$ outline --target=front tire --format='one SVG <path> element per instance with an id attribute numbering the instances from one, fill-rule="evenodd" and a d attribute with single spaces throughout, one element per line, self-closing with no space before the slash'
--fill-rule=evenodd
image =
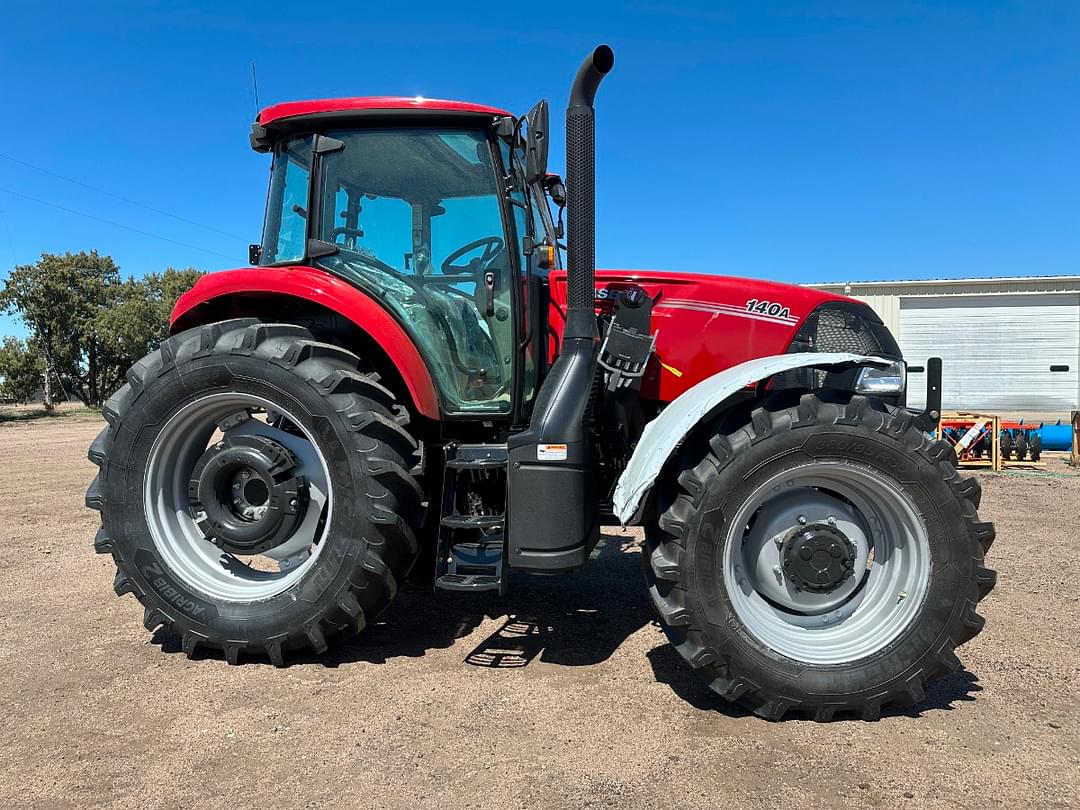
<path id="1" fill-rule="evenodd" d="M 86 504 L 102 514 L 95 551 L 111 554 L 117 566 L 116 594 L 132 593 L 142 603 L 147 631 L 162 626 L 178 634 L 189 657 L 200 647 L 222 650 L 229 663 L 237 663 L 241 654 L 266 654 L 275 665 L 283 665 L 287 651 L 310 646 L 317 654 L 327 650 L 327 638 L 345 628 L 361 629 L 395 597 L 398 580 L 415 556 L 424 507 L 422 489 L 410 470 L 416 463 L 417 443 L 404 428 L 409 416 L 374 376 L 359 372 L 360 360 L 344 349 L 317 341 L 299 326 L 237 319 L 196 328 L 170 338 L 129 370 L 127 383 L 102 408 L 108 423 L 87 454 L 100 470 L 87 492 Z M 256 477 L 266 485 L 247 486 Z"/>
<path id="2" fill-rule="evenodd" d="M 842 712 L 876 720 L 883 706 L 917 704 L 924 698 L 926 683 L 961 667 L 953 649 L 979 633 L 984 623 L 974 608 L 995 584 L 996 574 L 982 564 L 994 536 L 993 524 L 980 522 L 976 512 L 981 492 L 977 479 L 959 477 L 951 447 L 926 436 L 906 412 L 860 396 L 833 403 L 808 393 L 796 404 L 755 409 L 749 424 L 727 433 L 720 426 L 699 441 L 691 439 L 676 464 L 677 481 L 662 495 L 660 519 L 647 530 L 647 577 L 651 599 L 672 642 L 687 661 L 712 675 L 712 688 L 726 699 L 774 721 L 795 710 L 823 722 Z"/>

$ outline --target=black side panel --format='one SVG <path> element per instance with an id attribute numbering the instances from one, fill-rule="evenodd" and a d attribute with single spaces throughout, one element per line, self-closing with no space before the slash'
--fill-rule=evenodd
<path id="1" fill-rule="evenodd" d="M 531 445 L 512 449 L 509 493 L 510 563 L 511 568 L 528 572 L 555 573 L 571 570 L 584 564 L 599 538 L 599 516 L 597 508 L 596 476 L 592 465 L 537 461 L 537 446 Z"/>
<path id="2" fill-rule="evenodd" d="M 511 568 L 546 572 L 564 571 L 583 564 L 600 536 L 595 475 L 595 450 L 586 422 L 595 373 L 596 340 L 579 338 L 568 340 L 541 388 L 528 429 L 509 438 L 510 463 L 508 473 L 508 523 Z M 591 320 L 595 330 L 595 317 L 591 312 L 580 315 Z"/>

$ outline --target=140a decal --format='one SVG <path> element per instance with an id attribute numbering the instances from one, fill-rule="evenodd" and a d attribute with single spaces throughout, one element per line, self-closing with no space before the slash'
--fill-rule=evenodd
<path id="1" fill-rule="evenodd" d="M 751 312 L 768 315 L 774 317 L 787 318 L 791 317 L 790 309 L 779 303 L 755 299 L 746 300 L 745 308 L 747 312 Z"/>

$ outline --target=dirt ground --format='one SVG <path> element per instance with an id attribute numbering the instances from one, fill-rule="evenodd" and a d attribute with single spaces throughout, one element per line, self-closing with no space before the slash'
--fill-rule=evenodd
<path id="1" fill-rule="evenodd" d="M 84 453 L 101 422 L 76 412 L 59 418 L 0 423 L 0 701 L 0 807 L 617 807 L 1076 807 L 1080 801 L 1080 478 L 1056 474 L 986 474 L 982 514 L 999 526 L 989 563 L 1000 571 L 998 588 L 982 605 L 987 630 L 960 651 L 966 669 L 930 689 L 924 705 L 890 713 L 877 723 L 788 721 L 774 725 L 726 706 L 675 654 L 649 616 L 635 533 L 608 532 L 594 562 L 576 575 L 547 579 L 518 578 L 504 600 L 407 589 L 378 625 L 360 637 L 337 644 L 324 661 L 303 660 L 281 671 L 256 660 L 233 668 L 218 657 L 189 662 L 171 636 L 146 634 L 134 598 L 112 595 L 112 562 L 90 548 L 98 517 L 83 507 L 83 492 L 94 472 Z"/>

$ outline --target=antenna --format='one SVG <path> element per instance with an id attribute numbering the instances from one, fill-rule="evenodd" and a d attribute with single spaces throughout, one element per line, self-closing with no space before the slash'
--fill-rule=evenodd
<path id="1" fill-rule="evenodd" d="M 256 117 L 258 116 L 260 109 L 257 80 L 256 68 L 256 64 L 253 59 L 251 62 L 251 69 L 252 75 L 255 110 Z"/>

